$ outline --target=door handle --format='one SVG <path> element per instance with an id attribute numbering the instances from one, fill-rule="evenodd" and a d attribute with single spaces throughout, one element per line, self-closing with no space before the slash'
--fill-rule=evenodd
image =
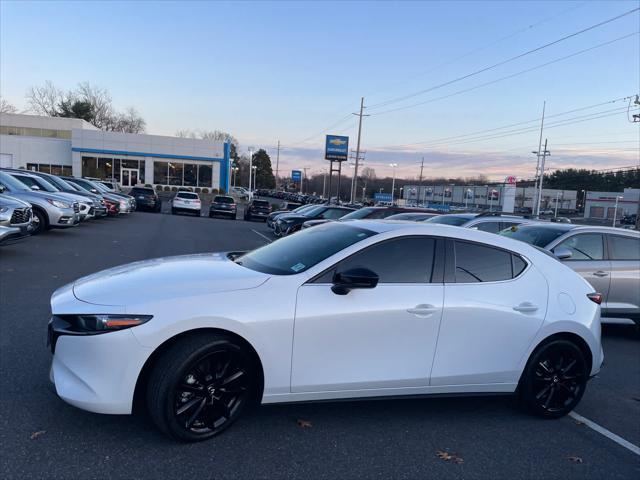
<path id="1" fill-rule="evenodd" d="M 604 277 L 609 275 L 609 273 L 601 270 L 594 272 L 593 275 L 599 277 Z"/>
<path id="2" fill-rule="evenodd" d="M 439 309 L 432 305 L 426 304 L 420 304 L 413 308 L 406 309 L 408 313 L 418 316 L 428 316 L 432 314 Z"/>
<path id="3" fill-rule="evenodd" d="M 524 302 L 514 307 L 513 306 L 513 310 L 523 313 L 532 313 L 537 311 L 538 309 L 539 308 L 535 305 L 529 302 Z"/>

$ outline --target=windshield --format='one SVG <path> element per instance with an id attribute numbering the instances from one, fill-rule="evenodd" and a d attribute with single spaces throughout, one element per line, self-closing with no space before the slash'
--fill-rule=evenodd
<path id="1" fill-rule="evenodd" d="M 222 196 L 216 196 L 214 199 L 214 203 L 233 204 L 235 201 L 232 197 Z"/>
<path id="2" fill-rule="evenodd" d="M 112 191 L 105 186 L 99 182 L 87 181 L 88 183 L 99 191 L 105 193 L 112 193 Z"/>
<path id="3" fill-rule="evenodd" d="M 297 212 L 299 213 L 303 216 L 309 217 L 313 217 L 323 212 L 326 208 L 325 206 L 314 206 L 308 210 L 303 211 L 301 212 Z"/>
<path id="4" fill-rule="evenodd" d="M 50 183 L 40 177 L 34 177 L 36 176 L 32 177 L 31 177 L 38 185 L 42 190 L 45 190 L 49 192 L 59 192 L 60 190 Z"/>
<path id="5" fill-rule="evenodd" d="M 253 270 L 265 273 L 279 275 L 290 275 L 303 272 L 336 253 L 375 234 L 373 231 L 337 223 L 330 223 L 303 230 L 293 235 L 285 237 L 272 243 L 246 254 L 238 259 L 236 263 Z"/>
<path id="6" fill-rule="evenodd" d="M 62 179 L 58 177 L 50 176 L 52 177 L 38 177 L 40 178 L 47 179 L 45 180 L 53 185 L 54 185 L 60 189 L 64 189 L 67 190 L 69 189 L 78 191 L 78 188 Z"/>
<path id="7" fill-rule="evenodd" d="M 558 228 L 551 228 L 543 226 L 533 225 L 524 225 L 520 226 L 514 226 L 504 230 L 499 233 L 500 235 L 516 239 L 538 247 L 544 248 L 554 240 L 560 236 L 567 232 L 567 230 Z"/>
<path id="8" fill-rule="evenodd" d="M 32 191 L 31 189 L 21 182 L 17 180 L 11 176 L 3 172 L 0 172 L 0 182 L 11 191 Z"/>
<path id="9" fill-rule="evenodd" d="M 460 226 L 464 224 L 470 220 L 469 218 L 456 216 L 452 215 L 439 215 L 426 221 L 428 223 L 433 223 L 449 225 L 456 226 Z"/>
<path id="10" fill-rule="evenodd" d="M 342 217 L 342 220 L 359 219 L 365 218 L 370 216 L 372 213 L 378 211 L 376 210 L 385 211 L 381 209 L 371 208 L 362 208 L 362 209 L 352 212 Z"/>

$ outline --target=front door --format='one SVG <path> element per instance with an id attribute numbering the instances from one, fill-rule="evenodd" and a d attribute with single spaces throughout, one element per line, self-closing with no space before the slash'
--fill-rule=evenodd
<path id="1" fill-rule="evenodd" d="M 138 169 L 122 168 L 121 174 L 122 184 L 123 187 L 132 187 L 138 184 Z"/>
<path id="2" fill-rule="evenodd" d="M 444 288 L 441 280 L 433 272 L 442 270 L 434 266 L 436 240 L 425 237 L 403 237 L 378 243 L 342 261 L 311 282 L 300 287 L 297 294 L 291 384 L 292 392 L 316 392 L 428 386 L 442 312 Z M 354 268 L 366 268 L 379 275 L 379 283 L 374 289 L 355 289 L 344 295 L 335 294 L 330 287 L 334 272 L 344 272 Z"/>

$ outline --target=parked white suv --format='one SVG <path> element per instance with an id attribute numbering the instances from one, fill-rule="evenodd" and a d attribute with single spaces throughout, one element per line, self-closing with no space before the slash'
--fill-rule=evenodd
<path id="1" fill-rule="evenodd" d="M 171 209 L 172 214 L 181 213 L 179 212 L 200 215 L 202 205 L 198 194 L 184 191 L 179 191 L 172 200 Z"/>

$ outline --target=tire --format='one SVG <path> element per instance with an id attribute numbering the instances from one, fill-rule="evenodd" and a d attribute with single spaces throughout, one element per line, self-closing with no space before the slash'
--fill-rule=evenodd
<path id="1" fill-rule="evenodd" d="M 525 407 L 533 414 L 546 418 L 559 418 L 566 415 L 578 405 L 584 393 L 589 374 L 587 363 L 584 355 L 578 346 L 570 340 L 558 339 L 544 343 L 537 348 L 531 356 L 521 378 L 519 389 L 521 399 Z"/>
<path id="2" fill-rule="evenodd" d="M 37 225 L 36 229 L 32 233 L 32 235 L 37 235 L 45 231 L 48 227 L 47 217 L 46 217 L 45 213 L 37 209 L 33 209 L 33 214 L 37 219 Z"/>
<path id="3" fill-rule="evenodd" d="M 161 431 L 175 439 L 186 442 L 192 442 L 206 440 L 222 432 L 238 419 L 245 408 L 256 399 L 257 381 L 255 361 L 249 351 L 232 338 L 222 334 L 206 333 L 186 337 L 178 341 L 162 354 L 154 366 L 147 385 L 147 404 L 151 418 Z"/>

